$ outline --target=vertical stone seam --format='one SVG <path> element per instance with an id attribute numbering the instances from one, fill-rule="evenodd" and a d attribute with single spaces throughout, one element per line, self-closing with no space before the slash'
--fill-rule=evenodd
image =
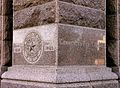
<path id="1" fill-rule="evenodd" d="M 2 36 L 1 41 L 1 65 L 3 65 L 3 31 L 4 33 L 3 26 L 4 25 L 3 22 L 4 24 L 3 19 L 4 21 L 3 12 L 3 0 L 2 1 L 2 34 L 1 38 Z"/>
<path id="2" fill-rule="evenodd" d="M 55 12 L 56 10 L 55 15 L 56 15 L 55 18 L 55 23 L 60 23 L 59 22 L 59 6 L 58 1 L 60 0 L 55 0 Z M 56 33 L 57 37 L 56 35 L 57 39 L 56 37 L 57 41 L 57 44 L 56 47 L 57 45 L 56 50 L 56 60 L 55 65 L 57 70 L 58 62 L 58 31 L 59 27 L 58 29 L 58 24 L 56 24 L 57 35 Z M 56 71 L 56 75 L 57 77 L 57 73 Z"/>
<path id="3" fill-rule="evenodd" d="M 1 20 L 2 18 L 1 22 L 2 20 L 1 24 L 2 22 L 1 26 L 2 24 L 1 31 L 2 32 L 3 32 L 3 0 L 1 0 L 2 5 L 1 8 L 2 8 L 1 12 L 2 10 L 1 15 Z M 0 64 L 2 64 L 2 33 L 1 34 L 1 57 L 0 60 L 1 58 L 0 62 L 1 60 Z"/>
<path id="4" fill-rule="evenodd" d="M 13 29 L 14 31 L 14 14 L 15 10 L 14 12 L 15 8 L 15 0 L 13 0 L 12 6 L 14 7 L 12 7 L 13 11 L 12 17 L 13 16 L 12 18 L 13 20 Z"/>
<path id="5" fill-rule="evenodd" d="M 59 27 L 58 24 L 59 23 L 55 24 L 56 28 L 56 33 L 57 31 L 56 35 L 57 39 L 56 37 L 56 44 L 57 42 L 56 47 L 56 57 L 55 61 L 56 59 L 55 66 L 55 82 L 57 83 L 58 82 L 57 78 L 58 74 L 58 46 L 59 48 L 58 43 L 59 42 L 58 37 L 59 36 L 58 33 L 59 35 L 58 31 Z"/>
<path id="6" fill-rule="evenodd" d="M 5 65 L 5 60 L 4 55 L 3 51 L 4 53 L 4 34 L 5 28 L 4 30 L 5 26 L 4 28 L 5 24 L 4 23 L 5 19 L 4 10 L 4 6 L 3 6 L 5 2 L 6 4 L 6 1 L 2 0 L 2 34 L 1 38 L 2 36 L 1 41 L 1 64 L 2 66 Z"/>
<path id="7" fill-rule="evenodd" d="M 107 49 L 106 51 L 107 45 L 107 40 L 106 42 L 107 34 L 107 29 L 106 31 L 107 27 L 106 29 L 107 22 L 106 19 L 107 21 L 107 16 L 106 11 L 107 13 L 106 8 L 106 4 L 107 4 L 106 0 L 105 1 L 105 5 L 104 3 L 105 7 L 105 43 L 106 41 L 105 46 L 105 63 L 103 64 L 107 65 Z"/>
<path id="8" fill-rule="evenodd" d="M 55 16 L 56 14 L 55 19 L 55 23 L 59 23 L 59 3 L 58 5 L 59 1 L 60 0 L 55 0 Z"/>
<path id="9" fill-rule="evenodd" d="M 56 44 L 57 42 L 56 47 L 56 60 L 55 65 L 57 68 L 58 64 L 58 46 L 59 48 L 58 44 L 59 40 L 58 39 L 58 28 L 59 30 L 58 24 L 55 24 L 57 32 L 56 30 L 57 33 L 56 34 L 57 39 L 56 37 L 56 42 L 57 40 Z"/>
<path id="10" fill-rule="evenodd" d="M 4 66 L 6 61 L 5 55 L 4 51 L 5 53 L 4 48 L 5 47 L 4 44 L 5 43 L 4 38 L 5 26 L 5 17 L 6 17 L 8 16 L 4 15 L 4 11 L 5 7 L 4 6 L 6 2 L 6 0 L 2 0 L 2 34 L 1 38 L 2 36 L 1 41 L 1 65 Z"/>
<path id="11" fill-rule="evenodd" d="M 119 48 L 119 1 L 117 0 L 117 27 L 118 33 L 117 31 L 118 37 L 117 43 L 118 45 L 117 44 L 118 49 L 117 47 L 118 51 L 118 55 L 117 53 L 118 57 L 118 67 L 120 62 L 119 61 L 119 55 L 120 57 L 119 52 L 120 48 L 119 50 L 120 46 Z"/>

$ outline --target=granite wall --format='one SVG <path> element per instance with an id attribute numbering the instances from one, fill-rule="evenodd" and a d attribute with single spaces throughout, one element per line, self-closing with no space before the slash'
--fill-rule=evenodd
<path id="1" fill-rule="evenodd" d="M 113 67 L 113 71 L 118 74 L 118 75 L 120 79 L 120 74 L 119 76 L 120 72 L 120 0 L 107 0 L 107 4 L 106 2 L 107 8 L 107 13 L 106 11 L 107 17 L 107 27 L 106 25 L 107 29 L 107 66 L 111 67 L 112 69 Z"/>
<path id="2" fill-rule="evenodd" d="M 118 4 L 118 0 L 107 0 L 107 13 L 106 11 L 107 17 L 107 65 L 111 67 L 119 66 L 119 60 L 118 62 L 119 58 L 119 15 Z"/>
<path id="3" fill-rule="evenodd" d="M 106 23 L 105 18 L 106 20 L 105 5 L 105 0 L 85 0 L 87 1 L 81 0 L 37 0 L 31 1 L 33 0 L 14 0 L 13 3 L 13 7 L 14 7 L 13 11 L 14 15 L 13 20 L 13 26 L 14 30 L 24 30 L 27 28 L 43 25 L 51 24 L 55 23 L 59 25 L 60 24 L 64 24 L 69 27 L 68 28 L 66 27 L 58 26 L 58 36 L 57 36 L 60 40 L 61 36 L 68 37 L 64 34 L 66 28 L 71 30 L 70 31 L 72 32 L 66 33 L 70 36 L 72 36 L 70 38 L 74 37 L 75 39 L 75 41 L 77 41 L 77 37 L 81 37 L 79 36 L 75 37 L 72 35 L 70 35 L 74 32 L 72 30 L 79 31 L 77 30 L 81 30 L 83 38 L 78 42 L 83 41 L 84 41 L 84 44 L 83 44 L 86 49 L 87 50 L 81 49 L 79 48 L 82 47 L 82 46 L 75 44 L 76 45 L 71 44 L 71 45 L 68 44 L 64 45 L 60 45 L 59 41 L 58 39 L 59 46 L 57 58 L 58 58 L 58 64 L 61 65 L 86 65 L 84 64 L 91 65 L 96 65 L 95 60 L 98 61 L 97 59 L 100 59 L 102 65 L 106 63 L 105 60 L 105 43 L 103 39 L 104 38 L 105 40 L 106 30 Z M 18 55 L 13 55 L 15 56 L 13 59 L 14 65 L 19 65 L 28 64 L 22 61 L 17 61 L 19 60 L 17 56 L 20 56 Z M 103 40 L 104 43 L 102 43 L 101 42 L 100 47 L 102 47 L 99 52 L 96 47 L 97 47 L 97 41 L 100 41 L 98 40 Z M 63 51 L 65 47 L 69 48 L 63 54 Z M 72 25 L 76 26 L 80 26 L 80 28 L 78 27 L 72 27 Z M 76 52 L 77 56 L 74 55 L 74 54 L 75 50 Z M 87 46 L 87 45 L 85 47 L 85 44 L 91 44 Z M 83 62 L 81 58 L 85 58 Z M 73 62 L 70 60 L 74 59 L 75 61 Z M 83 34 L 83 29 L 85 30 L 86 29 L 86 30 Z M 93 53 L 96 56 L 92 57 Z M 84 55 L 86 51 L 87 53 L 88 54 Z M 93 43 L 90 43 L 90 41 L 93 41 Z M 71 48 L 74 51 L 70 51 Z M 49 63 L 43 63 L 45 65 Z M 64 54 L 65 53 L 69 56 L 67 56 Z M 85 33 L 88 33 L 88 36 L 86 36 L 87 34 Z M 67 41 L 68 43 L 69 39 L 67 39 Z M 82 52 L 81 54 L 77 52 Z M 85 28 L 81 28 L 83 27 L 87 27 Z M 44 62 L 48 62 L 47 60 Z M 97 36 L 94 38 L 92 37 Z M 48 58 L 51 57 L 50 55 Z M 39 63 L 42 62 L 41 60 Z M 97 33 L 95 31 L 96 29 Z M 89 50 L 87 49 L 88 47 L 89 49 Z M 78 51 L 76 51 L 77 48 Z M 91 56 L 90 57 L 90 58 L 87 57 Z M 70 27 L 68 26 L 71 25 Z M 66 60 L 64 59 L 67 58 Z"/>
<path id="4" fill-rule="evenodd" d="M 11 62 L 10 62 L 12 58 L 12 31 L 13 25 L 12 27 L 13 23 L 12 20 L 13 22 L 13 13 L 12 9 L 13 11 L 12 6 L 12 0 L 7 1 L 9 0 L 2 0 L 3 7 L 2 10 L 3 23 L 1 24 L 3 24 L 2 31 L 2 50 L 1 55 L 2 61 L 2 65 L 7 65 L 5 66 L 11 65 Z"/>
<path id="5" fill-rule="evenodd" d="M 114 68 L 115 67 L 119 68 L 120 64 L 120 58 L 119 60 L 120 56 L 120 52 L 119 54 L 120 50 L 119 52 L 120 48 L 119 50 L 120 46 L 120 30 L 119 32 L 120 28 L 120 4 L 119 0 L 110 0 L 108 1 L 107 2 L 107 13 L 106 11 L 107 15 L 107 65 Z"/>
<path id="6" fill-rule="evenodd" d="M 10 62 L 12 58 L 12 17 L 13 19 L 12 14 L 12 0 L 7 1 L 9 0 L 0 0 L 0 78 L 1 76 L 1 75 L 3 72 L 7 70 L 7 66 L 11 66 L 11 62 Z"/>
<path id="7" fill-rule="evenodd" d="M 105 1 L 103 0 L 98 0 L 94 2 L 93 0 L 91 3 L 91 0 L 83 1 L 75 0 L 77 1 L 71 0 L 58 0 L 60 1 L 52 0 L 41 0 L 43 1 L 36 0 L 32 1 L 32 0 L 25 1 L 19 0 L 14 0 L 14 29 L 18 29 L 23 28 L 35 26 L 52 23 L 56 22 L 59 23 L 75 25 L 83 26 L 88 27 L 103 29 L 105 29 Z"/>
<path id="8" fill-rule="evenodd" d="M 2 0 L 0 0 L 0 57 L 1 55 L 1 44 L 2 38 L 1 40 L 2 36 Z M 0 62 L 1 64 L 1 59 Z"/>
<path id="9" fill-rule="evenodd" d="M 11 65 L 11 57 L 13 61 L 13 66 L 9 69 L 3 77 L 2 84 L 2 88 L 11 88 L 15 87 L 19 88 L 23 87 L 28 88 L 28 87 L 35 88 L 43 87 L 41 83 L 37 86 L 32 85 L 28 85 L 29 81 L 27 84 L 21 84 L 20 81 L 25 81 L 27 80 L 22 80 L 22 78 L 14 78 L 16 77 L 20 74 L 19 70 L 23 70 L 23 73 L 27 71 L 30 75 L 31 74 L 29 70 L 22 69 L 23 68 L 17 69 L 19 71 L 14 71 L 14 66 L 16 69 L 16 65 L 20 65 L 25 66 L 25 67 L 30 65 L 34 66 L 38 65 L 39 66 L 49 66 L 53 65 L 62 66 L 70 66 L 77 65 L 88 66 L 93 65 L 97 67 L 102 66 L 106 67 L 106 60 L 105 56 L 106 54 L 105 49 L 106 49 L 105 45 L 106 35 L 106 0 L 13 0 L 13 9 L 11 9 L 12 5 L 12 0 L 2 0 L 4 1 L 3 6 L 3 12 L 1 16 L 3 18 L 2 39 L 2 60 L 3 58 L 2 64 L 5 65 Z M 13 59 L 11 55 L 12 51 L 12 28 L 15 34 L 20 33 L 21 37 L 18 38 L 16 35 L 15 38 L 22 39 L 22 37 L 26 35 L 26 31 L 31 30 L 33 30 L 30 28 L 37 28 L 35 27 L 40 26 L 42 27 L 44 31 L 40 31 L 39 27 L 39 33 L 44 32 L 46 29 L 46 25 L 48 26 L 47 29 L 51 28 L 52 32 L 50 31 L 46 31 L 50 36 L 50 33 L 52 33 L 56 38 L 56 34 L 57 34 L 57 39 L 55 38 L 57 41 L 58 46 L 57 47 L 56 52 L 48 53 L 44 53 L 43 58 L 34 64 L 28 63 L 24 58 L 23 53 L 21 53 L 23 50 L 20 53 L 23 55 L 15 54 L 19 52 L 13 52 L 14 54 Z M 119 46 L 119 41 L 118 26 L 115 25 L 119 23 L 118 20 L 118 14 L 116 4 L 112 4 L 118 2 L 114 0 L 107 0 L 107 10 L 107 46 L 107 65 L 112 67 L 113 66 L 119 66 L 118 57 L 118 48 L 115 46 Z M 87 87 L 86 84 L 81 86 L 82 85 L 75 87 L 74 85 L 75 88 L 93 88 L 91 87 L 98 88 L 106 88 L 110 86 L 109 88 L 118 88 L 117 81 L 116 82 L 117 77 L 106 78 L 106 79 L 104 77 L 108 77 L 106 74 L 112 73 L 110 74 L 114 75 L 111 71 L 111 69 L 104 74 L 99 73 L 100 77 L 104 78 L 106 82 L 102 82 L 100 78 L 100 82 L 95 78 L 99 78 L 98 76 L 93 76 L 95 73 L 92 74 L 92 75 L 95 80 L 90 80 L 91 84 Z M 77 39 L 78 38 L 79 43 L 83 43 L 82 49 L 81 46 L 77 44 L 73 44 L 73 40 Z M 52 31 L 51 25 L 56 28 L 57 31 L 58 32 L 54 34 L 53 29 Z M 68 86 L 71 87 L 72 86 L 68 84 L 68 85 L 63 85 L 63 88 Z M 17 75 L 9 74 L 9 72 L 13 73 L 16 72 Z M 13 76 L 10 76 L 11 82 L 5 79 L 9 79 L 9 75 Z M 62 87 L 58 85 L 58 86 L 55 85 L 55 88 L 59 88 Z M 86 47 L 85 45 L 86 43 L 91 45 Z M 60 40 L 67 40 L 61 43 Z M 17 81 L 14 80 L 19 80 L 18 84 L 15 84 Z M 102 43 L 99 46 L 98 43 Z M 60 74 L 65 75 L 62 72 Z M 53 84 L 51 88 L 54 87 L 54 85 Z M 29 78 L 29 75 L 26 76 Z M 115 81 L 110 81 L 110 80 L 114 80 Z M 13 15 L 12 13 L 13 10 Z M 13 25 L 12 23 L 13 20 Z M 117 29 L 115 30 L 112 29 Z M 56 71 L 59 69 L 55 70 Z M 11 71 L 13 70 L 14 72 Z M 52 74 L 55 75 L 57 74 Z"/>

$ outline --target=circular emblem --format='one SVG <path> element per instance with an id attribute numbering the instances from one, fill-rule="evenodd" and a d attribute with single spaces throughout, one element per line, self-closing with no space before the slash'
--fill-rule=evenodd
<path id="1" fill-rule="evenodd" d="M 42 53 L 42 40 L 38 33 L 36 32 L 32 32 L 28 33 L 29 34 L 25 37 L 24 44 L 24 48 L 23 53 L 26 61 L 29 63 L 33 64 L 37 62 L 40 58 Z"/>

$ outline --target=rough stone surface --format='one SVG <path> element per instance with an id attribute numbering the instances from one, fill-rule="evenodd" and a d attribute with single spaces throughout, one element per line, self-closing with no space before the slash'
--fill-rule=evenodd
<path id="1" fill-rule="evenodd" d="M 28 8 L 18 11 L 17 10 L 14 14 L 14 29 L 24 28 L 29 27 L 36 26 L 40 25 L 53 23 L 57 22 L 65 24 L 79 25 L 80 26 L 90 27 L 94 28 L 105 29 L 105 15 L 104 11 L 95 10 L 93 9 L 87 8 L 80 6 L 73 5 L 69 3 L 59 1 L 58 4 L 59 4 L 56 8 L 59 7 L 59 10 L 56 11 L 55 7 L 55 2 L 50 2 L 43 5 L 40 5 Z M 59 11 L 59 15 L 58 13 Z"/>
<path id="2" fill-rule="evenodd" d="M 12 24 L 13 26 L 12 20 L 13 22 L 12 17 L 13 16 L 2 16 L 3 18 L 3 24 L 2 22 L 3 26 L 2 33 L 3 35 L 2 40 L 5 41 L 12 41 L 12 33 L 13 29 L 11 28 L 13 28 Z"/>
<path id="3" fill-rule="evenodd" d="M 0 24 L 2 24 L 1 35 L 2 35 L 1 40 L 1 56 L 2 60 L 0 61 L 2 61 L 1 64 L 2 65 L 8 65 L 9 62 L 12 57 L 12 18 L 10 15 L 9 18 L 6 14 L 5 16 L 2 16 L 2 21 L 4 21 Z"/>
<path id="4" fill-rule="evenodd" d="M 41 5 L 36 6 L 21 10 L 14 13 L 14 29 L 23 28 L 29 27 L 36 26 L 44 24 L 52 23 L 55 22 L 55 2 L 50 2 L 52 3 L 48 3 L 46 4 L 41 6 Z"/>
<path id="5" fill-rule="evenodd" d="M 0 66 L 0 77 L 6 70 L 7 72 L 7 67 L 5 66 Z M 1 81 L 1 80 L 0 79 L 0 81 Z M 0 88 L 1 88 L 1 87 L 0 86 Z"/>
<path id="6" fill-rule="evenodd" d="M 13 35 L 13 42 L 14 46 L 13 53 L 14 51 L 13 58 L 13 62 L 15 65 L 19 65 L 30 64 L 32 63 L 28 63 L 25 59 L 26 59 L 26 55 L 24 52 L 25 48 L 24 43 L 25 45 L 25 38 L 28 34 L 29 33 L 33 31 L 37 31 L 41 37 L 43 42 L 42 47 L 43 47 L 42 52 L 43 53 L 39 56 L 39 60 L 35 63 L 33 64 L 40 65 L 87 65 L 104 65 L 105 63 L 105 31 L 103 30 L 91 28 L 82 27 L 69 25 L 59 24 L 53 24 L 49 25 L 45 25 L 31 28 L 20 29 L 18 30 L 14 30 Z M 32 54 L 32 53 L 31 48 L 29 52 L 31 52 L 29 55 Z M 22 35 L 19 35 L 20 34 Z M 28 49 L 29 51 L 29 48 Z M 34 53 L 33 54 L 34 56 Z M 36 58 L 37 60 L 37 57 Z"/>
<path id="7" fill-rule="evenodd" d="M 3 26 L 2 21 L 2 15 L 0 15 L 0 33 L 2 30 L 2 24 Z"/>
<path id="8" fill-rule="evenodd" d="M 120 1 L 118 0 L 118 5 L 119 15 L 120 13 Z"/>
<path id="9" fill-rule="evenodd" d="M 106 0 L 107 5 L 106 3 L 107 6 L 106 7 L 107 11 L 106 14 L 108 15 L 112 15 L 117 13 L 117 1 L 120 1 L 118 0 Z"/>
<path id="10" fill-rule="evenodd" d="M 2 20 L 2 16 L 0 14 L 0 49 L 1 49 L 1 45 L 2 37 L 2 25 L 3 27 Z M 1 55 L 1 50 L 0 51 L 0 57 Z M 1 64 L 1 59 L 0 62 Z"/>
<path id="11" fill-rule="evenodd" d="M 116 23 L 118 23 L 117 19 L 118 21 L 117 16 L 118 15 L 107 15 L 107 26 L 106 24 L 107 30 L 106 29 L 107 33 L 107 40 L 118 40 L 119 38 L 119 31 L 118 33 L 119 30 L 117 26 L 118 24 Z"/>
<path id="12" fill-rule="evenodd" d="M 22 9 L 30 7 L 39 5 L 44 4 L 48 2 L 52 1 L 54 0 L 33 0 L 35 1 L 31 0 L 13 0 L 14 10 L 15 11 L 22 10 Z"/>
<path id="13" fill-rule="evenodd" d="M 118 17 L 117 20 L 118 18 L 118 24 L 117 22 L 118 26 L 118 30 L 120 30 L 120 13 Z M 119 34 L 119 40 L 120 38 L 120 31 L 117 32 L 119 32 L 118 36 Z"/>
<path id="14" fill-rule="evenodd" d="M 105 0 L 61 0 L 59 1 L 63 1 L 71 3 L 78 5 L 82 5 L 83 6 L 92 8 L 100 10 L 105 10 Z"/>
<path id="15" fill-rule="evenodd" d="M 3 65 L 7 65 L 11 59 L 12 57 L 12 47 L 11 49 L 12 45 L 12 41 L 2 41 L 2 47 L 1 54 L 2 60 L 1 64 Z"/>
<path id="16" fill-rule="evenodd" d="M 60 23 L 69 24 L 77 25 L 81 26 L 90 27 L 94 28 L 105 29 L 105 13 L 102 11 L 100 11 L 92 9 L 79 6 L 72 5 L 68 3 L 60 2 L 59 3 L 59 17 Z"/>
<path id="17" fill-rule="evenodd" d="M 107 65 L 112 67 L 117 66 L 119 65 L 118 58 L 118 53 L 119 55 L 118 50 L 119 44 L 118 46 L 119 41 L 117 40 L 118 41 L 114 40 L 107 40 Z"/>
<path id="18" fill-rule="evenodd" d="M 107 66 L 112 67 L 115 72 L 117 72 L 119 71 L 115 69 L 118 68 L 120 62 L 119 61 L 119 55 L 120 57 L 119 52 L 120 52 L 119 49 L 119 42 L 120 36 L 119 27 L 120 29 L 119 25 L 120 23 L 119 18 L 120 20 L 119 13 L 119 2 L 120 0 L 106 0 L 106 6 L 107 4 L 106 8 L 107 10 L 106 14 L 108 15 L 106 17 L 107 21 L 106 19 L 107 25 L 106 24 L 107 38 L 107 53 L 106 51 L 107 55 Z"/>
<path id="19" fill-rule="evenodd" d="M 100 10 L 105 10 L 105 0 L 84 0 L 86 1 L 82 0 L 59 0 L 57 1 L 62 1 L 75 4 L 78 5 L 82 5 L 83 6 L 92 8 Z M 35 1 L 31 0 L 14 0 L 14 11 L 16 11 L 26 8 L 39 5 L 44 4 L 51 1 L 56 1 L 54 0 L 33 0 Z"/>
<path id="20" fill-rule="evenodd" d="M 13 12 L 12 14 L 13 11 L 12 6 L 12 1 L 14 0 L 2 0 L 3 2 L 2 1 L 3 5 L 3 8 L 2 6 L 3 10 L 2 15 L 3 15 L 6 16 L 4 15 L 11 16 L 12 16 Z"/>
<path id="21" fill-rule="evenodd" d="M 120 58 L 120 49 L 119 49 L 119 58 Z M 119 61 L 119 67 L 120 67 L 120 59 L 118 60 Z M 120 40 L 119 40 L 119 47 L 120 47 Z M 120 69 L 120 68 L 119 68 Z"/>
<path id="22" fill-rule="evenodd" d="M 0 0 L 0 15 L 2 15 L 2 0 Z"/>

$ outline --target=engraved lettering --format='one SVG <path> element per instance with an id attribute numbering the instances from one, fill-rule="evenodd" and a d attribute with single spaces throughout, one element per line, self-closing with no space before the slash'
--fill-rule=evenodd
<path id="1" fill-rule="evenodd" d="M 14 47 L 14 53 L 21 53 L 22 49 L 21 51 L 21 47 Z"/>
<path id="2" fill-rule="evenodd" d="M 52 44 L 55 42 L 51 41 L 46 41 L 46 44 L 44 46 L 44 51 L 54 51 L 55 49 L 54 45 Z"/>

